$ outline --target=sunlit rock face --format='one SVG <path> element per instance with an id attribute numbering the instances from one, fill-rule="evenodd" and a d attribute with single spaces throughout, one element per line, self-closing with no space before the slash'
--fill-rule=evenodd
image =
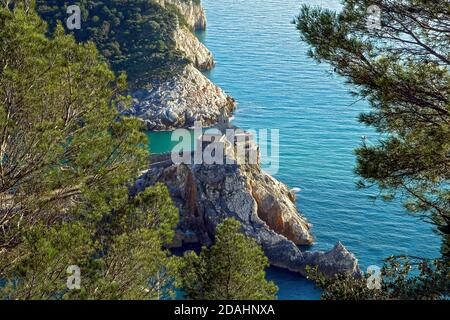
<path id="1" fill-rule="evenodd" d="M 258 165 L 218 164 L 173 164 L 169 155 L 154 156 L 150 169 L 139 179 L 134 193 L 156 183 L 163 183 L 168 186 L 173 200 L 180 213 L 180 220 L 175 241 L 173 245 L 177 247 L 196 242 L 207 246 L 213 242 L 216 228 L 224 219 L 231 217 L 241 222 L 244 233 L 253 238 L 261 245 L 271 264 L 305 275 L 307 265 L 318 266 L 320 271 L 329 276 L 338 273 L 351 273 L 356 275 L 360 273 L 356 258 L 339 243 L 330 252 L 302 252 L 297 245 L 307 245 L 313 242 L 310 225 L 304 216 L 300 215 L 295 206 L 292 194 L 285 185 L 264 173 Z"/>
<path id="2" fill-rule="evenodd" d="M 121 110 L 124 115 L 133 116 L 142 120 L 146 125 L 147 129 L 152 131 L 171 130 L 178 128 L 188 128 L 194 126 L 195 121 L 201 122 L 204 127 L 212 125 L 218 122 L 220 116 L 224 114 L 230 117 L 235 108 L 235 101 L 220 88 L 213 83 L 207 78 L 197 69 L 193 65 L 189 64 L 180 72 L 166 80 L 150 83 L 146 87 L 131 93 L 133 100 L 132 106 L 126 110 Z"/>
<path id="3" fill-rule="evenodd" d="M 305 275 L 307 266 L 318 266 L 319 271 L 329 276 L 339 273 L 360 274 L 357 260 L 340 242 L 328 252 L 302 252 L 297 245 L 310 245 L 314 241 L 311 231 L 311 226 L 303 215 L 298 212 L 295 203 L 295 195 L 283 184 L 262 171 L 259 164 L 173 164 L 170 155 L 157 155 L 152 157 L 152 164 L 148 171 L 138 180 L 132 194 L 158 183 L 163 183 L 168 186 L 173 202 L 179 209 L 180 221 L 172 247 L 180 247 L 194 243 L 208 245 L 213 242 L 217 225 L 230 217 L 237 219 L 242 225 L 243 232 L 254 239 L 261 246 L 272 265 L 298 272 Z M 143 88 L 132 92 L 133 104 L 131 108 L 121 111 L 127 115 L 134 116 L 145 122 L 147 129 L 154 131 L 193 127 L 195 122 L 201 122 L 204 128 L 216 124 L 223 116 L 230 117 L 236 106 L 235 100 L 204 76 L 198 69 L 208 69 L 214 66 L 212 54 L 196 39 L 191 30 L 206 28 L 206 20 L 199 1 L 191 0 L 157 0 L 162 5 L 174 4 L 186 18 L 189 29 L 182 26 L 176 31 L 174 36 L 177 47 L 192 62 L 168 79 L 149 84 Z"/>
<path id="4" fill-rule="evenodd" d="M 150 80 L 131 92 L 132 102 L 131 106 L 126 109 L 119 107 L 122 114 L 140 119 L 145 123 L 147 130 L 152 131 L 172 130 L 179 128 L 189 128 L 194 126 L 195 122 L 199 122 L 205 127 L 216 124 L 221 114 L 231 117 L 236 105 L 234 99 L 213 83 L 204 75 L 200 71 L 212 69 L 215 63 L 212 53 L 198 39 L 193 33 L 193 30 L 206 28 L 206 19 L 200 1 L 190 0 L 156 0 L 162 7 L 175 6 L 182 15 L 188 26 L 180 24 L 173 34 L 176 49 L 184 54 L 189 62 L 185 65 L 174 67 L 172 72 L 168 72 L 167 76 Z M 167 65 L 168 70 L 173 66 Z"/>
<path id="5" fill-rule="evenodd" d="M 184 17 L 185 20 L 189 28 L 194 31 L 197 30 L 205 30 L 207 22 L 205 12 L 199 0 L 154 0 L 159 4 L 164 7 L 168 5 L 172 5 L 176 7 Z"/>
<path id="6" fill-rule="evenodd" d="M 215 64 L 214 58 L 212 54 L 205 45 L 202 44 L 192 32 L 185 27 L 183 27 L 178 29 L 175 33 L 175 37 L 176 48 L 185 54 L 185 55 L 192 63 L 197 69 L 202 70 L 209 70 L 213 68 Z"/>
<path id="7" fill-rule="evenodd" d="M 298 245 L 309 245 L 313 243 L 313 238 L 310 231 L 311 226 L 304 217 L 299 214 L 295 204 L 295 197 L 287 187 L 287 186 L 264 172 L 258 166 L 254 166 L 245 172 L 249 179 L 249 184 L 251 193 L 257 204 L 257 211 L 258 217 L 264 221 L 270 228 Z"/>

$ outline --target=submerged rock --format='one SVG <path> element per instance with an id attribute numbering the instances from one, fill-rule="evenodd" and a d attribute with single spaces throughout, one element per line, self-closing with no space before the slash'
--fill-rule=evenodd
<path id="1" fill-rule="evenodd" d="M 147 88 L 134 91 L 131 95 L 133 99 L 133 104 L 131 108 L 125 110 L 121 110 L 124 115 L 133 116 L 138 118 L 145 122 L 148 130 L 158 131 L 192 127 L 196 121 L 200 121 L 204 127 L 216 124 L 221 114 L 231 115 L 235 108 L 235 101 L 220 88 L 214 84 L 193 66 L 189 64 L 179 73 L 164 81 L 148 84 Z"/>
<path id="2" fill-rule="evenodd" d="M 340 244 L 328 252 L 302 252 L 297 245 L 308 245 L 313 243 L 310 225 L 304 216 L 300 215 L 295 206 L 295 199 L 290 191 L 285 185 L 264 173 L 258 165 L 250 165 L 226 164 L 222 165 L 190 164 L 173 164 L 169 155 L 155 157 L 150 169 L 139 179 L 135 192 L 142 190 L 146 187 L 159 182 L 166 184 L 170 191 L 172 199 L 180 211 L 180 221 L 174 246 L 180 246 L 197 241 L 201 244 L 207 245 L 212 243 L 217 225 L 227 218 L 232 217 L 241 222 L 244 233 L 253 238 L 260 244 L 272 265 L 304 274 L 307 265 L 318 266 L 320 271 L 327 275 L 344 272 L 360 274 L 356 258 Z"/>

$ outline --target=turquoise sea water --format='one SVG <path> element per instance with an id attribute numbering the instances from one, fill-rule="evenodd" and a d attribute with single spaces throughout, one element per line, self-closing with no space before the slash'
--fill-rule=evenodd
<path id="1" fill-rule="evenodd" d="M 388 203 L 370 200 L 368 195 L 377 194 L 377 190 L 357 190 L 355 186 L 357 179 L 353 172 L 355 161 L 353 149 L 359 145 L 364 134 L 370 143 L 377 141 L 377 135 L 370 129 L 358 123 L 357 117 L 360 112 L 367 109 L 366 103 L 356 103 L 342 79 L 331 74 L 328 65 L 318 65 L 307 56 L 307 46 L 300 41 L 299 35 L 292 22 L 302 3 L 321 4 L 331 8 L 338 8 L 339 1 L 255 0 L 203 0 L 208 20 L 207 31 L 198 35 L 214 54 L 217 62 L 217 67 L 206 75 L 239 102 L 233 123 L 245 129 L 275 128 L 280 130 L 280 168 L 275 177 L 292 187 L 299 187 L 303 190 L 298 195 L 298 207 L 313 225 L 313 232 L 318 242 L 310 249 L 317 250 L 328 250 L 339 240 L 357 256 L 364 271 L 369 265 L 381 265 L 382 259 L 390 255 L 407 254 L 429 257 L 439 256 L 440 240 L 430 226 L 406 214 L 400 202 Z M 295 274 L 271 267 L 268 275 L 280 288 L 279 299 L 316 299 L 321 295 L 313 284 Z"/>

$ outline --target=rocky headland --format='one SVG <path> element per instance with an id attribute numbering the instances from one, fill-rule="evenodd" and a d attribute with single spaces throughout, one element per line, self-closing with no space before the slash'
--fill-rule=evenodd
<path id="1" fill-rule="evenodd" d="M 146 88 L 139 89 L 131 93 L 133 100 L 133 106 L 122 113 L 126 115 L 137 117 L 144 122 L 148 130 L 154 131 L 171 130 L 178 128 L 188 128 L 194 126 L 195 121 L 199 121 L 206 127 L 215 124 L 219 119 L 220 115 L 224 113 L 230 117 L 235 108 L 235 101 L 220 88 L 214 84 L 192 65 L 187 65 L 181 72 L 166 80 L 149 83 Z"/>
<path id="2" fill-rule="evenodd" d="M 204 30 L 206 26 L 206 19 L 204 11 L 199 1 L 192 0 L 157 0 L 161 6 L 175 6 L 184 17 L 187 25 L 179 24 L 173 34 L 176 49 L 183 53 L 190 63 L 179 68 L 177 72 L 168 77 L 151 81 L 130 93 L 133 100 L 131 107 L 123 111 L 124 115 L 137 117 L 144 122 L 148 130 L 155 131 L 172 130 L 178 128 L 188 128 L 194 126 L 194 122 L 199 121 L 205 126 L 216 124 L 221 114 L 231 115 L 236 105 L 234 100 L 199 71 L 208 70 L 214 67 L 215 63 L 212 53 L 203 45 L 193 33 L 193 30 Z"/>
<path id="3" fill-rule="evenodd" d="M 214 57 L 211 52 L 207 49 L 205 45 L 199 41 L 197 37 L 188 29 L 185 27 L 180 27 L 175 33 L 175 38 L 176 48 L 185 54 L 185 55 L 192 63 L 197 69 L 202 70 L 208 70 L 212 69 L 215 65 Z"/>
<path id="4" fill-rule="evenodd" d="M 153 0 L 157 3 L 164 7 L 168 6 L 172 6 L 176 7 L 183 16 L 185 21 L 191 30 L 205 30 L 207 22 L 205 12 L 200 0 Z"/>
<path id="5" fill-rule="evenodd" d="M 252 237 L 261 245 L 271 264 L 280 267 L 305 274 L 306 266 L 318 266 L 320 271 L 327 275 L 342 273 L 360 274 L 356 258 L 339 242 L 329 252 L 307 252 L 300 250 L 299 245 L 311 245 L 314 240 L 308 220 L 297 211 L 295 195 L 287 186 L 265 173 L 258 164 L 175 164 L 171 159 L 171 155 L 152 155 L 150 168 L 141 176 L 132 192 L 137 192 L 157 183 L 163 183 L 168 186 L 171 196 L 180 213 L 180 221 L 172 247 L 179 247 L 195 243 L 206 245 L 211 244 L 214 238 L 216 226 L 230 216 L 240 221 L 246 234 Z M 223 117 L 230 117 L 236 106 L 235 100 L 202 74 L 198 69 L 208 69 L 214 67 L 214 59 L 208 49 L 200 43 L 191 31 L 206 28 L 206 18 L 202 6 L 196 0 L 157 0 L 163 6 L 174 5 L 185 17 L 187 25 L 179 27 L 174 34 L 177 48 L 185 54 L 191 62 L 175 74 L 167 79 L 155 81 L 131 93 L 134 105 L 123 113 L 137 117 L 144 121 L 148 130 L 155 131 L 192 127 L 199 120 L 205 128 L 214 125 Z"/>
<path id="6" fill-rule="evenodd" d="M 180 221 L 173 247 L 181 247 L 186 244 L 199 243 L 208 246 L 213 240 L 217 225 L 230 216 L 242 223 L 244 233 L 253 238 L 261 245 L 271 264 L 305 275 L 305 266 L 318 266 L 319 270 L 327 275 L 345 272 L 357 275 L 360 273 L 356 258 L 339 242 L 330 252 L 303 252 L 297 245 L 311 245 L 314 240 L 311 231 L 311 226 L 305 217 L 298 212 L 295 202 L 295 196 L 287 186 L 268 175 L 258 165 L 240 164 L 174 164 L 171 159 L 171 154 L 153 156 L 151 168 L 139 179 L 134 192 L 140 191 L 151 185 L 162 182 L 168 186 L 171 196 L 180 213 Z"/>

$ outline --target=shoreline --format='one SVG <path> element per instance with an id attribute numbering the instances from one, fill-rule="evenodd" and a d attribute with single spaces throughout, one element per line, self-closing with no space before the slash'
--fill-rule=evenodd
<path id="1" fill-rule="evenodd" d="M 317 265 L 320 271 L 329 276 L 339 273 L 350 273 L 356 276 L 361 274 L 357 259 L 339 242 L 327 252 L 303 251 L 297 245 L 313 245 L 313 237 L 310 230 L 312 226 L 298 210 L 295 201 L 295 196 L 286 185 L 263 172 L 259 165 L 205 165 L 175 164 L 161 155 L 157 155 L 158 161 L 139 179 L 136 189 L 140 190 L 147 186 L 162 182 L 169 186 L 173 200 L 180 211 L 180 222 L 173 246 L 181 247 L 185 244 L 199 243 L 208 246 L 213 240 L 216 226 L 225 218 L 234 217 L 243 225 L 244 232 L 256 240 L 262 247 L 271 265 L 305 275 L 306 265 Z M 168 110 L 176 109 L 176 104 L 170 109 L 166 109 L 163 101 L 162 109 L 165 115 Z M 173 127 L 185 127 L 178 121 L 173 121 Z M 207 112 L 212 105 L 207 104 L 202 107 L 203 112 Z M 216 113 L 216 118 L 206 124 L 216 124 L 219 118 Z M 218 89 L 213 91 L 222 94 L 223 90 L 214 84 Z M 190 86 L 181 90 L 189 93 Z M 230 117 L 232 113 L 228 110 L 225 116 Z M 212 83 L 203 73 L 202 75 L 208 82 Z M 235 100 L 227 95 L 228 99 Z"/>

